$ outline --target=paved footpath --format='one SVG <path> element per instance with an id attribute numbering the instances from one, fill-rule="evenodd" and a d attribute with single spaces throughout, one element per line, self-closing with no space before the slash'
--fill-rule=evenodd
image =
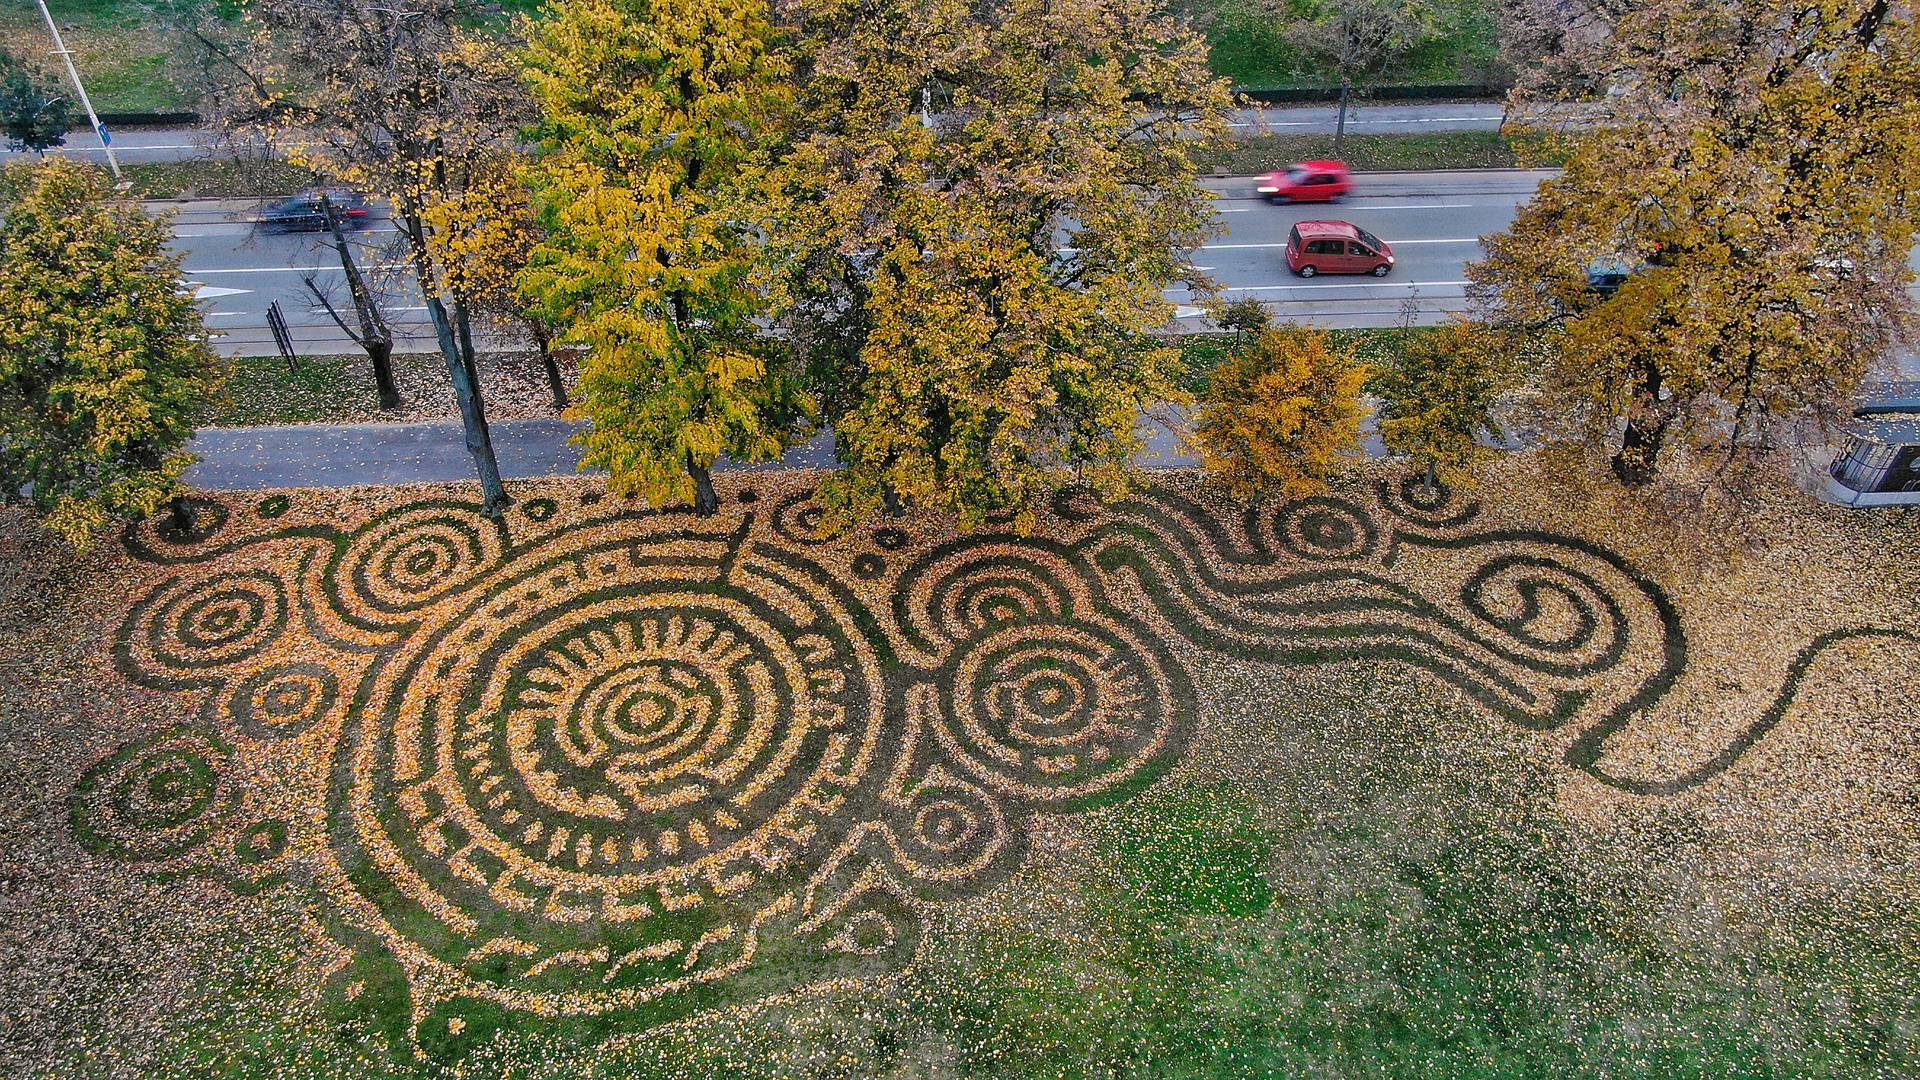
<path id="1" fill-rule="evenodd" d="M 188 484 L 202 490 L 243 490 L 298 487 L 338 487 L 472 481 L 474 465 L 457 421 L 414 423 L 377 423 L 205 429 L 198 433 L 188 448 L 202 457 L 186 474 Z M 541 418 L 495 422 L 490 427 L 500 468 L 507 479 L 572 475 L 579 471 L 580 451 L 567 440 L 580 426 L 566 420 Z M 821 435 L 792 449 L 781 461 L 746 468 L 832 468 L 834 464 L 830 435 Z M 1177 438 L 1164 424 L 1148 421 L 1149 454 L 1140 463 L 1173 468 L 1197 463 L 1179 451 Z M 720 469 L 744 467 L 722 461 Z"/>

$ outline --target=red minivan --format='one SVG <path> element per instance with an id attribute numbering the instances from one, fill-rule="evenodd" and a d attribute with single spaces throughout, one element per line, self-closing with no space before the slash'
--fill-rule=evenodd
<path id="1" fill-rule="evenodd" d="M 1335 160 L 1316 160 L 1296 163 L 1285 170 L 1266 174 L 1257 186 L 1257 192 L 1273 203 L 1333 201 L 1342 198 L 1352 189 L 1351 173 L 1343 162 Z"/>
<path id="2" fill-rule="evenodd" d="M 1322 273 L 1362 273 L 1384 278 L 1392 270 L 1395 260 L 1391 247 L 1369 232 L 1345 221 L 1303 221 L 1295 225 L 1289 234 L 1285 255 L 1288 268 L 1301 277 L 1312 277 Z"/>

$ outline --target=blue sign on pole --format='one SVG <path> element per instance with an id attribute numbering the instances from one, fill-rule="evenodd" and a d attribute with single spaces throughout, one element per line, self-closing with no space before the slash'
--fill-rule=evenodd
<path id="1" fill-rule="evenodd" d="M 110 146 L 111 142 L 111 137 L 109 131 L 104 123 L 96 123 L 96 130 L 103 146 Z"/>

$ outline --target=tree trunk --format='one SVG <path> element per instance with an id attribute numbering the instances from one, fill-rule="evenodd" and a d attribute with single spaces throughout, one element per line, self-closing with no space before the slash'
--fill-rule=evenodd
<path id="1" fill-rule="evenodd" d="M 358 268 L 342 230 L 339 219 L 329 199 L 322 194 L 321 206 L 333 244 L 339 257 L 360 328 L 357 341 L 369 356 L 376 384 L 379 410 L 386 411 L 396 410 L 403 405 L 391 367 L 392 335 Z M 329 313 L 334 314 L 331 303 L 327 302 Z M 309 287 L 318 294 L 318 289 L 309 282 Z"/>
<path id="2" fill-rule="evenodd" d="M 694 512 L 699 516 L 710 516 L 718 512 L 719 502 L 712 481 L 710 468 L 697 463 L 689 450 L 684 457 L 685 468 L 695 485 Z"/>
<path id="3" fill-rule="evenodd" d="M 906 504 L 895 487 L 890 483 L 885 483 L 882 489 L 882 495 L 883 509 L 887 516 L 894 518 L 904 517 L 906 513 Z"/>
<path id="4" fill-rule="evenodd" d="M 473 379 L 455 340 L 455 335 L 442 300 L 430 291 L 424 290 L 427 307 L 443 357 L 446 361 L 455 398 L 462 420 L 466 447 L 474 459 L 483 495 L 483 509 L 489 516 L 498 517 L 513 500 L 506 493 Z"/>
<path id="5" fill-rule="evenodd" d="M 370 358 L 377 389 L 379 410 L 386 411 L 399 409 L 403 403 L 392 370 L 391 357 L 393 349 L 391 338 L 369 340 L 362 345 Z"/>
<path id="6" fill-rule="evenodd" d="M 196 513 L 190 500 L 184 493 L 173 495 L 169 502 L 170 519 L 167 523 L 167 529 L 176 535 L 185 535 L 191 533 L 196 524 Z"/>
<path id="7" fill-rule="evenodd" d="M 1429 458 L 1426 463 L 1424 484 L 1429 495 L 1436 493 L 1438 489 L 1437 467 L 1434 458 Z"/>
<path id="8" fill-rule="evenodd" d="M 1351 86 L 1350 80 L 1343 77 L 1340 90 L 1338 113 L 1333 151 L 1333 157 L 1337 160 L 1343 160 L 1344 129 L 1347 117 Z"/>
<path id="9" fill-rule="evenodd" d="M 551 391 L 553 407 L 557 412 L 564 411 L 568 405 L 565 384 L 552 349 L 552 335 L 542 318 L 528 317 L 526 321 L 537 348 Z"/>
<path id="10" fill-rule="evenodd" d="M 1611 459 L 1612 470 L 1622 483 L 1631 487 L 1642 486 L 1652 481 L 1656 475 L 1657 457 L 1671 421 L 1664 418 L 1645 418 L 1635 417 L 1628 420 L 1620 451 Z"/>

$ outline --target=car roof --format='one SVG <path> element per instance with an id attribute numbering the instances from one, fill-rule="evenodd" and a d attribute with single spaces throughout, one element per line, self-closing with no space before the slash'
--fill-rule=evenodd
<path id="1" fill-rule="evenodd" d="M 1358 227 L 1349 222 L 1330 220 L 1317 220 L 1315 221 L 1301 221 L 1295 226 L 1303 237 L 1310 234 L 1358 238 Z"/>
<path id="2" fill-rule="evenodd" d="M 1328 159 L 1320 159 L 1297 162 L 1294 167 L 1318 171 L 1344 171 L 1348 168 L 1343 161 Z"/>

